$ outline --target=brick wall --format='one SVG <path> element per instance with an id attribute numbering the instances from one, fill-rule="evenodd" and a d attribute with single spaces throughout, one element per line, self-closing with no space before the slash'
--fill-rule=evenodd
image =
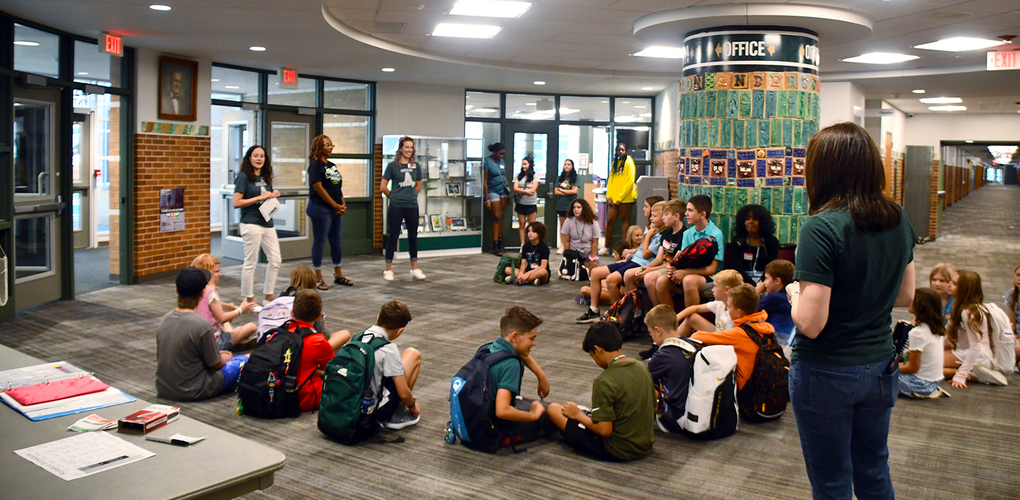
<path id="1" fill-rule="evenodd" d="M 194 136 L 151 134 L 135 134 L 135 168 L 133 173 L 135 182 L 134 275 L 142 282 L 146 277 L 155 278 L 186 267 L 197 254 L 210 252 L 209 224 L 210 218 L 210 139 L 206 136 Z M 185 188 L 185 231 L 169 233 L 159 233 L 159 191 L 170 188 Z"/>
<path id="2" fill-rule="evenodd" d="M 378 179 L 382 179 L 383 160 L 382 143 L 374 145 L 373 152 L 374 156 L 373 165 L 374 174 L 372 178 L 377 180 L 370 188 L 370 192 L 373 197 L 373 249 L 380 251 L 383 247 L 382 235 L 383 231 L 383 215 L 382 211 L 383 204 L 382 193 L 377 190 Z"/>
<path id="3" fill-rule="evenodd" d="M 654 152 L 653 175 L 667 177 L 669 185 L 669 198 L 671 199 L 675 197 L 677 193 L 677 175 L 679 151 L 676 149 L 668 149 Z"/>

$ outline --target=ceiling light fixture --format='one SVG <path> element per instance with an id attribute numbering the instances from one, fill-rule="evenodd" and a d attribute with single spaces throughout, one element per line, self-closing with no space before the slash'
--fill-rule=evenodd
<path id="1" fill-rule="evenodd" d="M 35 47 L 40 45 L 39 42 L 32 41 L 26 40 L 17 40 L 13 42 L 14 45 L 31 47 Z"/>
<path id="2" fill-rule="evenodd" d="M 634 108 L 637 109 L 646 109 L 646 106 L 642 105 L 635 105 Z"/>
<path id="3" fill-rule="evenodd" d="M 642 90 L 645 91 L 649 91 L 653 90 L 653 87 L 642 87 Z"/>
<path id="4" fill-rule="evenodd" d="M 383 72 L 385 72 L 390 73 L 395 72 L 395 68 L 389 67 L 385 67 L 380 70 Z"/>
<path id="5" fill-rule="evenodd" d="M 874 52 L 840 60 L 843 62 L 867 64 L 878 64 L 882 65 L 899 63 L 917 59 L 919 56 L 904 54 L 879 52 Z"/>
<path id="6" fill-rule="evenodd" d="M 539 86 L 547 85 L 546 84 L 546 82 L 544 81 L 534 81 L 533 84 Z"/>
<path id="7" fill-rule="evenodd" d="M 453 7 L 449 13 L 451 15 L 485 17 L 514 18 L 518 17 L 528 10 L 532 4 L 528 2 L 495 0 L 459 0 Z"/>
<path id="8" fill-rule="evenodd" d="M 262 52 L 266 51 L 266 48 L 261 46 L 253 46 L 249 47 L 249 50 L 257 52 Z"/>
<path id="9" fill-rule="evenodd" d="M 152 10 L 163 12 L 170 11 L 171 7 L 167 5 L 157 4 L 153 4 L 148 7 Z"/>
<path id="10" fill-rule="evenodd" d="M 679 59 L 683 57 L 684 49 L 682 48 L 663 46 L 651 46 L 631 55 L 641 57 L 662 58 Z"/>
<path id="11" fill-rule="evenodd" d="M 958 97 L 937 97 L 935 98 L 923 98 L 919 99 L 920 102 L 926 104 L 957 104 L 962 103 L 962 99 Z"/>
<path id="12" fill-rule="evenodd" d="M 965 140 L 965 143 L 970 144 L 971 144 L 975 141 L 971 140 Z"/>
<path id="13" fill-rule="evenodd" d="M 486 39 L 492 38 L 501 30 L 501 26 L 487 25 L 475 25 L 447 23 L 440 23 L 434 29 L 430 36 L 445 37 Z"/>
<path id="14" fill-rule="evenodd" d="M 223 88 L 227 89 L 236 90 L 241 88 L 239 86 L 231 85 L 227 85 Z"/>
<path id="15" fill-rule="evenodd" d="M 914 94 L 924 94 L 926 90 L 922 89 L 915 89 L 911 91 Z"/>
<path id="16" fill-rule="evenodd" d="M 88 72 L 77 72 L 76 75 L 80 76 L 84 76 L 88 75 Z"/>
<path id="17" fill-rule="evenodd" d="M 210 80 L 212 81 L 210 82 L 219 82 L 220 80 L 221 79 L 214 78 Z"/>
<path id="18" fill-rule="evenodd" d="M 955 37 L 944 39 L 934 42 L 914 46 L 914 48 L 927 50 L 931 50 L 953 52 L 958 52 L 985 49 L 1008 43 L 1001 40 L 992 40 L 968 37 Z"/>
<path id="19" fill-rule="evenodd" d="M 929 110 L 937 112 L 945 112 L 964 111 L 968 110 L 966 106 L 956 105 L 945 105 L 941 106 L 932 106 L 928 107 Z"/>

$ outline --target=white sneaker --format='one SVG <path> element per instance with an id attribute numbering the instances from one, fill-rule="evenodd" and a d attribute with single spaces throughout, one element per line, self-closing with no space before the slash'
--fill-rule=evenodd
<path id="1" fill-rule="evenodd" d="M 564 251 L 564 248 L 562 247 L 558 247 L 560 248 L 557 248 L 556 252 L 558 255 L 562 255 Z"/>
<path id="2" fill-rule="evenodd" d="M 533 283 L 535 286 L 539 286 L 541 283 L 540 279 L 535 279 L 533 282 Z"/>
<path id="3" fill-rule="evenodd" d="M 252 308 L 251 312 L 256 315 L 260 313 L 263 309 L 263 307 L 261 306 L 256 305 L 256 306 Z"/>
<path id="4" fill-rule="evenodd" d="M 1007 385 L 1007 380 L 1003 374 L 996 370 L 982 364 L 976 365 L 972 371 L 972 375 L 981 383 L 1003 386 Z"/>
<path id="5" fill-rule="evenodd" d="M 413 269 L 409 272 L 413 279 L 421 280 L 425 280 L 426 279 L 426 275 L 419 269 Z"/>
<path id="6" fill-rule="evenodd" d="M 394 279 L 394 274 L 392 270 L 386 270 L 383 275 L 383 279 L 386 281 L 393 281 Z"/>
<path id="7" fill-rule="evenodd" d="M 609 255 L 609 251 L 608 248 L 604 247 L 603 247 L 599 249 L 598 254 L 600 256 L 605 256 Z"/>

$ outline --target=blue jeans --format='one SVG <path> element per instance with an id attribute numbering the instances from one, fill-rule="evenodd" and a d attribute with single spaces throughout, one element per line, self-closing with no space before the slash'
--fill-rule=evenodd
<path id="1" fill-rule="evenodd" d="M 336 213 L 333 209 L 309 202 L 306 208 L 306 213 L 310 218 L 312 225 L 313 241 L 311 249 L 312 265 L 313 270 L 321 270 L 322 256 L 325 244 L 328 239 L 333 267 L 341 266 L 342 254 L 341 239 L 343 216 Z"/>
<path id="2" fill-rule="evenodd" d="M 836 366 L 797 362 L 791 364 L 789 375 L 789 389 L 808 475 L 814 499 L 852 499 L 855 494 L 858 499 L 894 499 L 894 492 L 889 471 L 887 441 L 891 412 L 897 398 L 898 380 L 898 364 L 889 360 L 871 364 L 854 366 Z"/>

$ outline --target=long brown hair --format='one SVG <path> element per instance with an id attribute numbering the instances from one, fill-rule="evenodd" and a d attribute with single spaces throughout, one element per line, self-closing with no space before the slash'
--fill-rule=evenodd
<path id="1" fill-rule="evenodd" d="M 1018 303 L 1020 300 L 1020 288 L 1014 284 L 1012 292 L 1012 300 L 1010 305 L 1011 309 L 1016 310 Z M 1014 270 L 1014 276 L 1020 268 L 1018 265 Z M 1020 318 L 1014 318 L 1018 321 L 1020 321 Z"/>
<path id="2" fill-rule="evenodd" d="M 987 312 L 982 305 L 984 299 L 980 274 L 969 270 L 957 270 L 955 301 L 950 316 L 949 338 L 955 343 L 959 337 L 959 329 L 962 323 L 962 313 L 965 309 L 969 314 L 968 328 L 977 333 L 980 338 L 981 332 L 981 325 L 984 321 Z"/>
<path id="3" fill-rule="evenodd" d="M 403 136 L 399 139 L 396 154 L 396 162 L 399 163 L 401 156 L 400 150 L 405 142 L 411 142 L 412 146 L 411 163 L 415 162 L 416 151 L 415 140 L 409 136 Z"/>
<path id="4" fill-rule="evenodd" d="M 324 135 L 319 135 L 313 138 L 310 151 L 308 158 L 310 160 L 315 160 L 326 161 L 328 158 L 328 154 L 324 145 L 327 139 L 332 142 L 328 136 Z"/>
<path id="5" fill-rule="evenodd" d="M 927 287 L 922 287 L 915 290 L 914 298 L 912 302 L 912 306 L 916 320 L 920 323 L 928 325 L 932 334 L 936 336 L 943 336 L 945 333 L 945 320 L 942 310 L 941 298 L 935 290 Z"/>
<path id="6" fill-rule="evenodd" d="M 245 174 L 250 181 L 256 181 L 260 176 L 265 183 L 271 186 L 274 175 L 272 167 L 267 150 L 263 146 L 257 145 L 252 145 L 247 151 L 243 158 L 240 168 L 241 173 Z M 255 175 L 253 166 L 251 162 L 251 156 L 256 148 L 262 149 L 265 154 L 265 160 L 260 172 L 259 176 Z"/>
<path id="7" fill-rule="evenodd" d="M 576 218 L 585 223 L 593 223 L 598 220 L 598 218 L 593 211 L 586 199 L 578 198 L 571 203 L 570 208 L 567 212 L 567 218 L 574 217 L 573 208 L 574 204 L 580 204 L 582 208 L 582 214 Z"/>
<path id="8" fill-rule="evenodd" d="M 878 148 L 865 129 L 849 121 L 830 126 L 816 133 L 808 143 L 805 168 L 806 187 L 811 208 L 809 213 L 813 215 L 826 210 L 847 208 L 857 228 L 866 232 L 879 232 L 891 229 L 900 223 L 900 207 L 882 193 L 885 188 L 885 175 Z"/>

